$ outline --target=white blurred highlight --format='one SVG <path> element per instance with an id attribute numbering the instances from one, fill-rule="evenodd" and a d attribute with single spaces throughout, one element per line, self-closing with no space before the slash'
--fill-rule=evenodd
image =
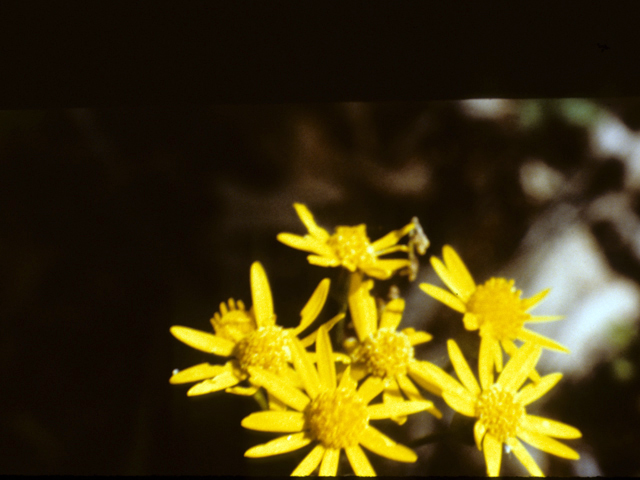
<path id="1" fill-rule="evenodd" d="M 550 167 L 540 160 L 534 159 L 526 162 L 522 165 L 520 172 L 520 180 L 522 188 L 525 194 L 537 201 L 545 201 L 550 199 L 557 194 L 564 181 L 564 176 L 558 171 Z"/>
<path id="2" fill-rule="evenodd" d="M 640 289 L 631 281 L 618 275 L 610 269 L 598 246 L 585 225 L 578 222 L 569 225 L 549 243 L 549 247 L 531 253 L 524 259 L 522 268 L 530 274 L 523 297 L 527 297 L 547 288 L 552 289 L 544 301 L 530 312 L 534 315 L 565 315 L 564 319 L 548 323 L 528 324 L 530 329 L 554 339 L 571 350 L 571 354 L 548 351 L 541 357 L 539 365 L 543 372 L 559 372 L 577 379 L 587 375 L 598 362 L 615 356 L 618 348 L 610 334 L 614 328 L 634 323 L 640 307 Z"/>

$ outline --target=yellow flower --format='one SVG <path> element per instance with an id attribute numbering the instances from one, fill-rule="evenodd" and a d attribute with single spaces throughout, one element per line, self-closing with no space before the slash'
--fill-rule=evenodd
<path id="1" fill-rule="evenodd" d="M 463 321 L 466 330 L 478 330 L 481 338 L 480 357 L 486 356 L 493 360 L 498 372 L 502 370 L 502 354 L 500 344 L 511 357 L 519 350 L 512 341 L 516 339 L 537 344 L 543 347 L 569 353 L 568 349 L 556 342 L 524 327 L 526 322 L 541 322 L 557 320 L 563 316 L 533 316 L 527 312 L 547 295 L 550 289 L 543 290 L 529 299 L 521 299 L 521 291 L 515 288 L 514 281 L 501 278 L 492 278 L 481 285 L 477 285 L 461 259 L 452 247 L 445 245 L 443 249 L 444 265 L 437 257 L 431 257 L 431 262 L 436 272 L 453 294 L 436 286 L 424 283 L 419 286 L 424 292 L 455 310 L 464 314 Z M 531 374 L 537 379 L 535 371 Z"/>
<path id="2" fill-rule="evenodd" d="M 432 336 L 425 332 L 408 328 L 397 331 L 405 306 L 404 300 L 400 298 L 392 299 L 381 312 L 379 326 L 376 303 L 370 292 L 373 285 L 373 280 L 362 281 L 362 274 L 357 273 L 353 275 L 350 285 L 349 304 L 351 315 L 358 339 L 350 348 L 352 360 L 352 375 L 357 381 L 368 375 L 383 379 L 385 387 L 383 397 L 385 404 L 404 401 L 403 394 L 410 400 L 425 400 L 412 381 L 433 393 L 440 395 L 441 391 L 431 371 L 429 362 L 415 360 L 413 346 L 430 341 Z M 440 419 L 442 415 L 434 405 L 429 411 Z M 404 424 L 406 416 L 394 420 Z"/>
<path id="3" fill-rule="evenodd" d="M 393 441 L 369 424 L 369 420 L 382 419 L 400 415 L 407 415 L 428 409 L 432 404 L 427 401 L 408 401 L 391 405 L 381 404 L 368 405 L 383 389 L 382 381 L 372 376 L 357 388 L 357 384 L 349 375 L 349 365 L 338 382 L 326 323 L 318 329 L 316 344 L 317 368 L 313 363 L 312 358 L 298 339 L 292 336 L 291 340 L 293 361 L 302 381 L 303 389 L 297 387 L 285 378 L 256 367 L 249 367 L 253 381 L 266 389 L 272 395 L 293 409 L 288 411 L 265 411 L 251 414 L 242 421 L 242 426 L 255 430 L 287 434 L 264 444 L 250 448 L 244 455 L 248 457 L 262 457 L 294 451 L 314 442 L 318 443 L 291 474 L 297 476 L 310 475 L 320 464 L 319 475 L 336 476 L 340 452 L 343 448 L 356 475 L 371 476 L 375 473 L 360 445 L 380 455 L 402 462 L 415 462 L 417 456 L 412 450 Z"/>
<path id="4" fill-rule="evenodd" d="M 244 395 L 253 395 L 258 387 L 254 386 L 246 388 L 235 385 L 248 378 L 248 367 L 257 366 L 294 381 L 299 378 L 289 364 L 291 357 L 289 341 L 289 330 L 295 335 L 299 334 L 315 320 L 325 303 L 329 288 L 329 279 L 322 280 L 301 312 L 301 322 L 295 329 L 285 329 L 275 324 L 276 318 L 273 309 L 272 297 L 268 281 L 262 265 L 258 262 L 253 262 L 250 273 L 253 307 L 247 312 L 242 301 L 235 302 L 231 298 L 226 306 L 223 302 L 220 307 L 220 314 L 216 313 L 211 320 L 215 334 L 205 332 L 182 326 L 174 326 L 169 330 L 176 338 L 190 346 L 204 352 L 231 358 L 225 365 L 212 365 L 204 363 L 183 370 L 170 377 L 170 383 L 177 384 L 200 381 L 187 392 L 189 396 L 200 395 L 222 390 L 232 393 Z M 314 343 L 316 332 L 303 339 L 305 346 Z M 328 323 L 333 324 L 343 316 L 337 316 Z"/>
<path id="5" fill-rule="evenodd" d="M 448 340 L 448 349 L 450 358 L 461 384 L 442 371 L 440 381 L 443 386 L 443 398 L 451 408 L 464 415 L 477 418 L 474 428 L 474 437 L 478 449 L 483 451 L 489 476 L 499 476 L 503 444 L 507 445 L 507 451 L 512 451 L 518 459 L 527 469 L 532 476 L 544 476 L 541 470 L 518 438 L 536 448 L 559 457 L 576 460 L 580 457 L 577 452 L 551 437 L 566 439 L 581 438 L 581 431 L 563 423 L 545 418 L 527 414 L 525 407 L 547 393 L 563 377 L 559 372 L 543 376 L 538 383 L 531 383 L 520 389 L 539 359 L 541 352 L 541 347 L 531 342 L 524 344 L 508 362 L 496 381 L 494 382 L 492 365 L 479 359 L 479 385 L 457 344 L 452 340 Z"/>
<path id="6" fill-rule="evenodd" d="M 289 233 L 280 233 L 276 238 L 287 246 L 312 253 L 307 257 L 310 264 L 327 267 L 342 266 L 351 272 L 361 271 L 374 278 L 383 280 L 387 279 L 400 270 L 405 269 L 406 274 L 411 274 L 412 261 L 408 259 L 380 259 L 379 257 L 390 253 L 399 251 L 413 253 L 408 245 L 397 245 L 399 240 L 414 230 L 415 226 L 413 221 L 401 229 L 393 231 L 371 244 L 366 232 L 366 225 L 336 227 L 334 234 L 330 236 L 328 232 L 317 225 L 312 214 L 304 204 L 294 203 L 296 211 L 309 233 L 303 237 Z M 416 248 L 420 253 L 424 253 L 428 241 L 425 236 L 420 242 L 416 242 Z"/>

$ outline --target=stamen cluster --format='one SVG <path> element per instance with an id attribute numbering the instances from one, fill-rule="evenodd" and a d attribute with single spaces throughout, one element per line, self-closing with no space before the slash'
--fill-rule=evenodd
<path id="1" fill-rule="evenodd" d="M 407 335 L 387 328 L 381 328 L 372 335 L 366 338 L 353 354 L 354 361 L 363 362 L 366 366 L 369 373 L 375 376 L 385 378 L 407 373 L 409 364 L 414 357 L 414 350 Z"/>
<path id="2" fill-rule="evenodd" d="M 245 373 L 248 367 L 260 367 L 278 373 L 283 372 L 291 358 L 289 347 L 286 340 L 286 335 L 281 326 L 269 326 L 262 327 L 246 336 L 236 344 L 234 353 L 239 362 L 240 366 Z"/>
<path id="3" fill-rule="evenodd" d="M 313 437 L 318 439 L 326 448 L 340 449 L 350 447 L 358 444 L 362 432 L 367 426 L 369 418 L 364 401 L 351 389 L 339 388 L 334 390 L 324 391 L 311 401 L 305 411 L 305 421 Z"/>
<path id="4" fill-rule="evenodd" d="M 358 265 L 367 265 L 375 262 L 374 250 L 366 233 L 366 225 L 360 225 L 355 227 L 343 226 L 336 227 L 335 233 L 327 240 L 327 244 L 333 249 L 344 267 L 351 271 L 355 271 Z"/>

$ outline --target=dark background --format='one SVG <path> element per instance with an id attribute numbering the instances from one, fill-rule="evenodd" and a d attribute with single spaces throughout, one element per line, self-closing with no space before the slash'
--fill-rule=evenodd
<path id="1" fill-rule="evenodd" d="M 324 227 L 366 223 L 372 241 L 418 216 L 432 243 L 428 255 L 439 255 L 444 243 L 455 245 L 478 281 L 493 275 L 511 260 L 531 224 L 561 200 L 584 209 L 604 194 L 617 190 L 629 198 L 638 217 L 640 192 L 624 185 L 628 172 L 620 158 L 596 159 L 589 146 L 587 128 L 597 120 L 587 112 L 571 118 L 571 104 L 554 101 L 514 101 L 511 113 L 491 118 L 472 116 L 455 102 L 314 104 L 243 106 L 29 110 L 0 112 L 0 379 L 0 472 L 7 474 L 288 474 L 302 457 L 302 453 L 251 461 L 243 458 L 245 449 L 274 437 L 244 430 L 239 421 L 257 408 L 252 399 L 222 394 L 186 398 L 187 387 L 168 384 L 172 370 L 215 359 L 178 342 L 168 332 L 176 324 L 204 330 L 220 302 L 234 296 L 250 304 L 249 267 L 256 260 L 263 262 L 272 287 L 279 325 L 297 325 L 300 310 L 321 278 L 336 272 L 306 265 L 305 255 L 275 241 L 279 231 L 304 232 L 291 204 L 305 201 Z M 576 444 L 590 452 L 603 475 L 638 475 L 640 468 L 636 453 L 640 433 L 640 346 L 637 335 L 628 337 L 622 353 L 635 367 L 630 379 L 616 379 L 609 359 L 562 389 L 540 413 L 579 427 L 585 436 Z M 482 475 L 481 454 L 451 438 L 433 447 L 436 452 L 414 469 L 368 454 L 378 473 Z M 640 260 L 613 222 L 584 220 L 614 273 L 639 284 Z M 583 178 L 569 197 L 534 200 L 523 191 L 519 173 L 524 162 L 534 156 L 569 178 Z M 640 131 L 640 102 L 636 99 L 597 99 L 586 102 L 620 119 L 632 132 Z M 445 308 L 436 307 L 441 323 L 429 329 L 438 344 L 462 332 L 460 320 Z M 553 458 L 545 474 L 577 474 L 571 462 Z M 378 423 L 398 441 L 409 441 L 409 433 L 390 423 Z M 339 308 L 332 298 L 322 314 L 328 318 Z M 503 473 L 523 473 L 514 461 L 503 467 Z M 526 117 L 535 103 L 538 113 L 532 121 Z"/>

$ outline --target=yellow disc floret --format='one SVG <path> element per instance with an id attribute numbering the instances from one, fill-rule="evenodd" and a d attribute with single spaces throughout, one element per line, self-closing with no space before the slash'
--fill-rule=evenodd
<path id="1" fill-rule="evenodd" d="M 211 320 L 211 323 L 217 336 L 235 342 L 237 342 L 256 329 L 256 325 L 255 320 L 251 311 L 246 311 L 242 301 L 235 302 L 233 299 L 229 299 L 228 306 L 223 301 L 220 305 L 220 313 L 216 312 Z"/>
<path id="2" fill-rule="evenodd" d="M 358 445 L 363 432 L 368 424 L 369 418 L 366 407 L 363 401 L 354 389 L 344 388 L 336 389 L 322 392 L 310 402 L 305 411 L 306 425 L 310 432 L 311 436 L 321 442 L 325 448 L 331 448 L 335 449 L 346 448 Z"/>
<path id="3" fill-rule="evenodd" d="M 414 350 L 407 335 L 388 328 L 380 328 L 377 332 L 366 338 L 354 353 L 354 359 L 358 362 L 363 362 L 366 366 L 369 373 L 382 378 L 388 378 L 400 374 L 407 374 L 409 364 L 414 358 Z"/>
<path id="4" fill-rule="evenodd" d="M 482 285 L 478 286 L 467 302 L 467 311 L 475 315 L 481 335 L 487 334 L 499 340 L 515 339 L 521 330 L 525 322 L 530 319 L 531 315 L 525 312 L 520 296 L 522 292 L 514 288 L 514 281 L 501 278 L 492 278 Z"/>
<path id="5" fill-rule="evenodd" d="M 525 410 L 524 406 L 514 400 L 514 395 L 510 392 L 505 390 L 498 384 L 493 384 L 489 389 L 482 392 L 478 398 L 476 406 L 476 415 L 481 423 L 485 426 L 487 434 L 491 435 L 500 442 L 510 444 L 516 437 L 519 425 L 525 414 Z"/>
<path id="6" fill-rule="evenodd" d="M 235 356 L 238 360 L 241 369 L 246 373 L 247 367 L 254 366 L 259 367 L 274 373 L 282 373 L 291 359 L 291 355 L 286 332 L 280 326 L 271 326 L 261 327 L 239 341 L 236 345 L 234 352 Z"/>
<path id="7" fill-rule="evenodd" d="M 366 233 L 366 226 L 363 224 L 354 227 L 346 226 L 337 226 L 334 234 L 327 240 L 327 244 L 332 247 L 336 255 L 340 260 L 343 266 L 353 272 L 361 265 L 373 264 L 376 260 L 374 249 Z"/>

